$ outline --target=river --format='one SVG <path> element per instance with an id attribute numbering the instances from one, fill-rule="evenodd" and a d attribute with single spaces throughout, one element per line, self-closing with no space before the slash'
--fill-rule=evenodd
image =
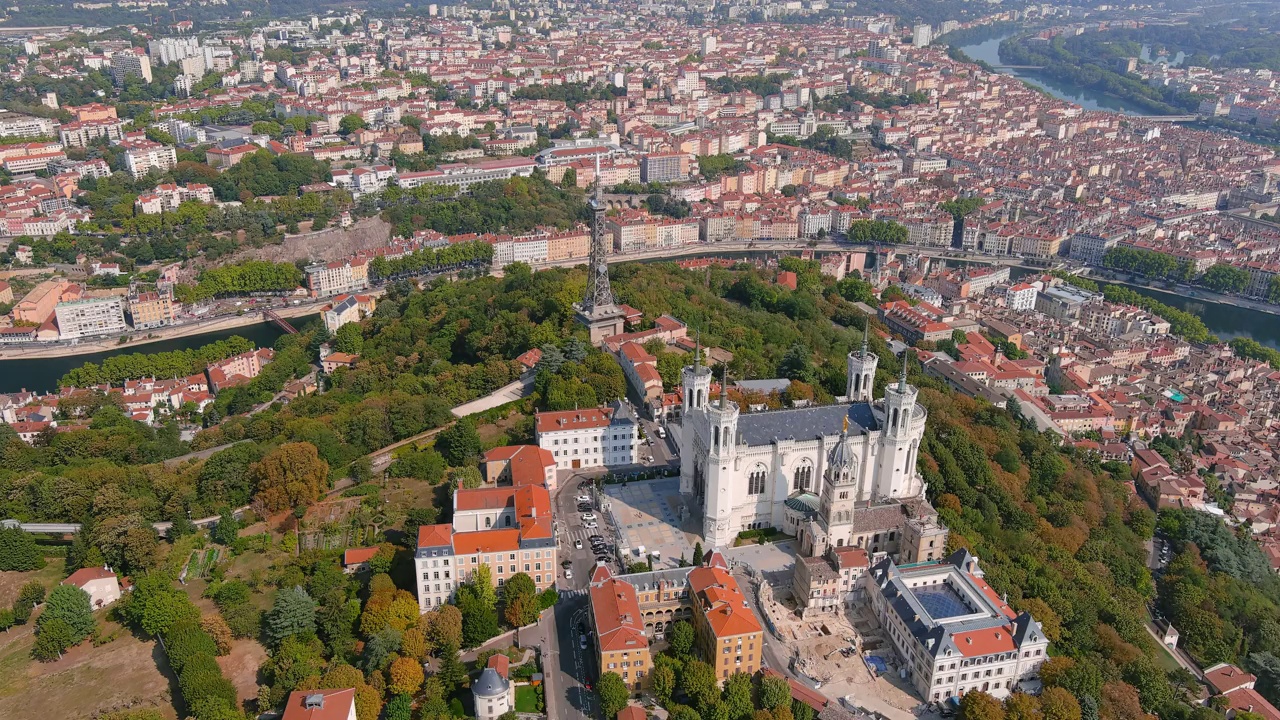
<path id="1" fill-rule="evenodd" d="M 156 353 L 200 347 L 237 335 L 246 338 L 259 347 L 269 347 L 285 332 L 270 322 L 257 324 L 226 330 L 136 345 L 123 345 L 120 349 L 90 354 L 49 358 L 0 360 L 0 393 L 17 392 L 24 389 L 41 392 L 50 392 L 56 389 L 58 380 L 70 370 L 89 362 L 99 362 L 110 356 L 129 353 Z M 296 327 L 318 321 L 319 315 L 311 315 L 289 321 Z"/>
<path id="2" fill-rule="evenodd" d="M 1014 76 L 1049 93 L 1055 97 L 1078 105 L 1089 110 L 1103 110 L 1134 115 L 1150 115 L 1150 110 L 1109 95 L 1054 78 L 1034 70 L 1022 70 L 1006 69 L 999 72 Z M 1018 33 L 1010 32 L 998 37 L 987 39 L 979 43 L 962 46 L 958 48 L 974 60 L 982 60 L 993 66 L 1001 64 L 998 50 L 1001 41 Z"/>

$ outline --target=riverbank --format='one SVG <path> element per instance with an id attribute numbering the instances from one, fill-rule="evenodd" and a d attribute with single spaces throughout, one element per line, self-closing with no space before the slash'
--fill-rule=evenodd
<path id="1" fill-rule="evenodd" d="M 60 342 L 19 347 L 7 347 L 0 351 L 0 360 L 21 360 L 64 357 L 124 350 L 164 341 L 205 334 L 221 332 L 268 322 L 260 309 L 241 314 L 195 321 L 155 329 L 138 334 L 91 339 L 74 344 Z M 317 314 L 329 301 L 329 299 L 295 305 L 266 308 L 273 311 L 281 318 L 294 318 Z M 120 342 L 121 337 L 129 338 L 127 342 Z"/>
<path id="2" fill-rule="evenodd" d="M 1172 287 L 1119 279 L 1121 277 L 1132 277 L 1127 275 L 1111 273 L 1091 268 L 1085 276 L 1092 280 L 1104 283 L 1122 285 L 1139 290 L 1147 290 L 1176 296 L 1187 300 L 1208 302 L 1244 308 L 1254 311 L 1280 316 L 1280 306 L 1270 303 L 1236 295 L 1228 295 L 1193 286 L 1175 283 Z"/>

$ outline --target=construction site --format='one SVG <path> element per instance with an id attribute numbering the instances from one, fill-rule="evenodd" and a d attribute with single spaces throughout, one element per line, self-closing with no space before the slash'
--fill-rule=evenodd
<path id="1" fill-rule="evenodd" d="M 909 716 L 922 702 L 898 675 L 896 653 L 883 637 L 879 624 L 871 614 L 869 605 L 858 601 L 856 597 L 836 611 L 810 614 L 801 618 L 789 589 L 777 589 L 767 581 L 759 584 L 759 606 L 775 636 L 786 647 L 790 669 L 812 681 L 813 685 L 829 698 L 838 699 L 849 709 L 860 708 L 889 718 Z"/>

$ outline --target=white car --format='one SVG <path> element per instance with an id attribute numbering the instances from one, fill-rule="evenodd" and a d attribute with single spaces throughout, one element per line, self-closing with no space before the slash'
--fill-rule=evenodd
<path id="1" fill-rule="evenodd" d="M 573 575 L 572 570 L 570 569 L 565 569 L 564 575 L 566 579 L 572 579 Z"/>
<path id="2" fill-rule="evenodd" d="M 589 513 L 583 513 L 581 517 L 585 521 L 593 521 L 597 519 L 596 515 L 593 513 L 587 512 Z"/>
<path id="3" fill-rule="evenodd" d="M 584 546 L 581 539 L 577 539 L 574 541 L 574 545 L 575 549 L 580 549 Z"/>
<path id="4" fill-rule="evenodd" d="M 576 497 L 576 501 L 581 502 L 591 502 L 591 497 L 586 494 L 581 494 Z"/>
<path id="5" fill-rule="evenodd" d="M 594 529 L 598 528 L 598 524 L 595 522 L 586 522 L 583 526 L 587 529 Z"/>

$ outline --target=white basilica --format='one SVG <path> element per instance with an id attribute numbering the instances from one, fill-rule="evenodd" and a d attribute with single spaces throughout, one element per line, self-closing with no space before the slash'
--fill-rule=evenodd
<path id="1" fill-rule="evenodd" d="M 848 355 L 847 403 L 742 414 L 722 388 L 719 400 L 710 399 L 711 370 L 697 363 L 683 369 L 682 430 L 680 434 L 681 492 L 696 496 L 703 509 L 703 537 L 710 547 L 729 547 L 740 531 L 771 526 L 798 537 L 802 554 L 812 557 L 824 555 L 829 548 L 846 546 L 863 547 L 873 556 L 881 552 L 903 562 L 917 562 L 942 558 L 947 532 L 924 497 L 924 480 L 914 471 L 928 413 L 917 401 L 917 389 L 906 382 L 905 364 L 902 378 L 886 388 L 884 399 L 873 401 L 872 393 L 878 357 L 868 351 L 865 341 L 861 350 Z"/>

